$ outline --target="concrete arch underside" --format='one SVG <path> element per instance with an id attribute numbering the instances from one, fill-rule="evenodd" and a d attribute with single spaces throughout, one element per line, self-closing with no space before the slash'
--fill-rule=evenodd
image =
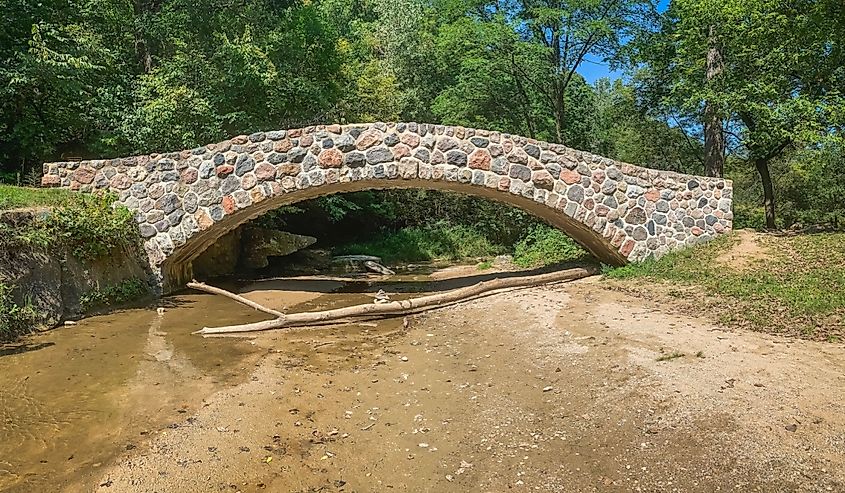
<path id="1" fill-rule="evenodd" d="M 489 198 L 521 208 L 565 232 L 603 262 L 616 265 L 658 256 L 730 231 L 733 222 L 731 181 L 647 169 L 561 146 L 491 131 L 415 123 L 370 124 L 317 126 L 301 129 L 257 133 L 181 152 L 105 160 L 45 163 L 42 184 L 84 191 L 113 190 L 121 203 L 135 212 L 151 268 L 164 292 L 180 289 L 192 274 L 190 262 L 220 237 L 244 223 L 278 207 L 325 195 L 370 189 L 413 188 L 448 190 Z"/>

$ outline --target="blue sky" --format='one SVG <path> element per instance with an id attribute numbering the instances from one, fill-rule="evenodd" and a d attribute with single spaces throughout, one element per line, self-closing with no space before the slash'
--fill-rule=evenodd
<path id="1" fill-rule="evenodd" d="M 611 70 L 608 64 L 604 63 L 601 59 L 594 57 L 587 57 L 578 69 L 578 73 L 584 77 L 588 83 L 592 84 L 597 80 L 603 77 L 607 77 L 613 80 L 621 78 L 624 74 L 620 71 Z M 669 4 L 670 0 L 660 0 L 658 7 L 658 11 L 662 12 L 666 10 Z"/>

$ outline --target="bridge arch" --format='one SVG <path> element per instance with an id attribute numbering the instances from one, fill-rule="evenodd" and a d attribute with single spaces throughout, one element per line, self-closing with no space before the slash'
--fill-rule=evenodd
<path id="1" fill-rule="evenodd" d="M 487 130 L 416 123 L 376 123 L 321 126 L 241 135 L 219 143 L 180 152 L 104 160 L 45 163 L 42 184 L 86 191 L 109 189 L 117 193 L 120 202 L 135 212 L 151 267 L 165 292 L 180 288 L 191 276 L 191 261 L 222 236 L 242 224 L 280 206 L 325 195 L 369 189 L 416 188 L 449 190 L 494 199 L 526 210 L 562 230 L 606 264 L 618 265 L 660 255 L 726 232 L 732 228 L 732 189 L 730 181 L 647 169 L 562 146 Z"/>

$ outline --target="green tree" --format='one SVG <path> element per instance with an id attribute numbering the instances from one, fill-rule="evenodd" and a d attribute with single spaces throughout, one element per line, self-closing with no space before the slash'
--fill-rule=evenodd
<path id="1" fill-rule="evenodd" d="M 766 227 L 776 227 L 775 196 L 770 164 L 790 150 L 807 148 L 827 140 L 841 138 L 845 74 L 842 41 L 842 4 L 832 1 L 792 0 L 786 1 L 773 0 L 712 2 L 701 0 L 674 0 L 664 18 L 661 31 L 640 39 L 637 61 L 645 65 L 638 80 L 641 94 L 656 111 L 676 111 L 691 116 L 701 124 L 710 105 L 718 109 L 725 124 L 725 135 L 732 152 L 754 168 L 759 176 L 762 189 Z M 716 34 L 722 51 L 724 70 L 716 77 L 707 77 L 707 62 L 713 34 L 711 25 L 721 26 Z"/>
<path id="2" fill-rule="evenodd" d="M 653 117 L 638 104 L 634 88 L 624 84 L 620 79 L 613 82 L 601 78 L 595 85 L 593 126 L 591 131 L 592 139 L 589 148 L 596 153 L 619 160 L 649 167 L 686 173 L 699 173 L 701 167 L 703 151 L 701 141 L 690 136 L 680 127 L 670 125 L 665 119 Z"/>

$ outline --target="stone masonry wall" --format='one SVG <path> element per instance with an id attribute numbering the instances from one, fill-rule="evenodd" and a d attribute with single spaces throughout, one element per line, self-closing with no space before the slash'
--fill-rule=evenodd
<path id="1" fill-rule="evenodd" d="M 618 264 L 660 255 L 732 230 L 732 182 L 642 168 L 562 146 L 492 131 L 417 123 L 374 123 L 370 124 L 314 126 L 309 128 L 255 133 L 185 151 L 105 160 L 45 163 L 42 183 L 86 192 L 107 189 L 118 193 L 120 202 L 135 211 L 152 267 L 159 268 L 174 255 L 186 263 L 201 252 L 199 241 L 206 246 L 252 217 L 285 203 L 336 192 L 370 188 L 415 187 L 444 188 L 491 197 L 528 209 L 564 230 L 606 262 Z"/>

